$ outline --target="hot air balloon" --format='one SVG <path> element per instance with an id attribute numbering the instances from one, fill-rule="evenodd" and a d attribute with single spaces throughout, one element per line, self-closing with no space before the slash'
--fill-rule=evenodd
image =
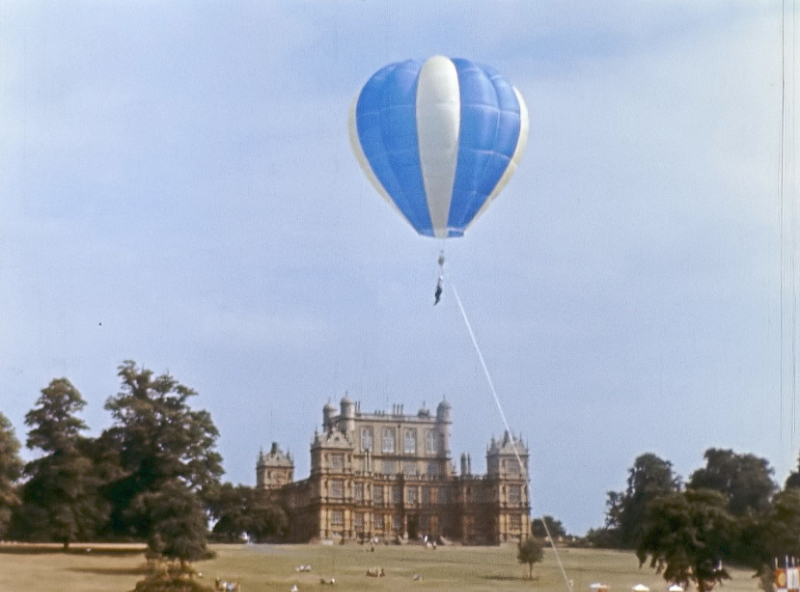
<path id="1" fill-rule="evenodd" d="M 354 101 L 350 116 L 350 132 L 352 147 L 365 173 L 377 190 L 419 234 L 439 238 L 459 237 L 496 197 L 516 170 L 527 140 L 529 122 L 527 110 L 521 94 L 495 69 L 465 59 L 434 56 L 423 62 L 412 60 L 391 64 L 381 69 L 368 80 Z"/>

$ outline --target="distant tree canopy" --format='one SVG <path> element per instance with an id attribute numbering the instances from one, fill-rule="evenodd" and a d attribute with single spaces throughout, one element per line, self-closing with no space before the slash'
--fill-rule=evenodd
<path id="1" fill-rule="evenodd" d="M 687 491 L 664 494 L 651 500 L 647 510 L 636 552 L 641 566 L 649 559 L 650 565 L 668 581 L 688 585 L 690 581 L 695 584 L 699 592 L 707 592 L 717 583 L 729 577 L 721 562 L 729 553 L 732 542 L 736 537 L 736 522 L 727 509 L 728 501 L 720 492 L 706 489 Z"/>
<path id="2" fill-rule="evenodd" d="M 555 540 L 568 536 L 562 522 L 549 515 L 546 515 L 541 518 L 533 518 L 531 521 L 531 532 L 533 536 L 542 539 L 547 538 L 547 532 L 549 531 L 551 537 Z M 543 524 L 543 520 L 547 525 L 547 530 Z"/>
<path id="3" fill-rule="evenodd" d="M 244 535 L 257 542 L 262 542 L 272 537 L 280 537 L 285 533 L 288 521 L 285 512 L 278 506 L 270 501 L 267 492 L 243 485 L 236 486 L 225 482 L 214 500 L 209 504 L 212 515 L 217 521 L 212 532 L 221 539 L 230 542 L 240 542 Z"/>
<path id="4" fill-rule="evenodd" d="M 12 423 L 0 412 L 0 539 L 4 538 L 14 509 L 19 505 L 21 501 L 16 483 L 22 475 L 23 463 L 19 456 L 20 443 L 16 437 Z"/>
<path id="5" fill-rule="evenodd" d="M 797 468 L 789 474 L 785 482 L 784 489 L 796 488 L 800 488 L 800 459 L 799 457 Z"/>
<path id="6" fill-rule="evenodd" d="M 763 523 L 763 528 L 761 539 L 762 545 L 756 545 L 762 549 L 761 561 L 766 564 L 776 557 L 800 557 L 800 489 L 794 487 L 783 490 L 775 495 L 768 513 Z"/>
<path id="7" fill-rule="evenodd" d="M 625 548 L 633 548 L 637 546 L 648 505 L 652 500 L 660 495 L 676 492 L 680 489 L 680 477 L 674 473 L 671 463 L 651 453 L 647 453 L 637 457 L 628 472 L 627 489 L 623 492 L 608 492 L 607 498 L 606 530 L 598 540 L 603 540 L 609 546 Z"/>
<path id="8" fill-rule="evenodd" d="M 217 430 L 208 412 L 192 410 L 187 401 L 197 393 L 166 374 L 157 377 L 149 370 L 137 367 L 133 361 L 127 361 L 119 367 L 118 374 L 122 382 L 121 390 L 117 395 L 109 398 L 105 406 L 111 413 L 115 423 L 100 436 L 119 451 L 119 465 L 121 477 L 110 483 L 106 491 L 108 498 L 113 504 L 110 526 L 112 532 L 118 535 L 136 536 L 151 539 L 155 523 L 151 515 L 141 509 L 151 507 L 137 499 L 144 495 L 149 500 L 164 490 L 176 491 L 178 482 L 204 502 L 212 498 L 223 472 L 221 455 L 216 451 Z"/>
<path id="9" fill-rule="evenodd" d="M 720 492 L 728 498 L 728 509 L 734 516 L 742 516 L 749 511 L 760 515 L 768 511 L 771 498 L 777 487 L 772 477 L 774 471 L 767 460 L 750 454 L 738 454 L 730 450 L 710 448 L 705 453 L 706 466 L 693 472 L 687 486 L 693 489 L 712 489 Z"/>
<path id="10" fill-rule="evenodd" d="M 16 516 L 14 530 L 26 538 L 56 540 L 68 548 L 71 542 L 91 537 L 106 518 L 106 507 L 98 493 L 99 482 L 91 459 L 87 454 L 86 440 L 80 433 L 88 428 L 78 415 L 86 405 L 78 390 L 65 378 L 53 380 L 41 393 L 35 407 L 26 415 L 25 422 L 29 427 L 27 447 L 45 453 L 25 466 L 25 473 L 29 478 L 22 490 L 23 505 Z"/>

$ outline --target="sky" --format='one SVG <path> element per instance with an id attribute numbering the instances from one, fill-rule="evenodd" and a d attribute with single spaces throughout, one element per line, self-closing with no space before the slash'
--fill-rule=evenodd
<path id="1" fill-rule="evenodd" d="M 575 534 L 603 524 L 606 491 L 624 489 L 627 470 L 639 454 L 651 451 L 670 461 L 684 478 L 703 464 L 703 452 L 712 445 L 767 457 L 781 483 L 796 463 L 800 440 L 797 400 L 797 153 L 794 82 L 797 20 L 788 6 L 781 47 L 781 1 L 416 1 L 83 1 L 0 0 L 0 408 L 25 440 L 24 416 L 51 378 L 69 377 L 88 403 L 83 416 L 96 436 L 112 422 L 102 405 L 119 390 L 116 366 L 128 359 L 197 389 L 192 405 L 212 412 L 228 481 L 254 485 L 257 452 L 275 440 L 294 454 L 298 478 L 308 475 L 310 442 L 325 404 L 349 393 L 367 412 L 404 403 L 406 412 L 447 399 L 453 407 L 452 453 L 470 452 L 474 472 L 485 470 L 485 446 L 504 428 L 449 285 L 457 287 L 512 427 L 530 444 L 534 515 L 553 514 Z M 386 63 L 439 54 L 472 59 L 498 68 L 524 96 L 530 113 L 530 137 L 520 168 L 497 200 L 463 238 L 441 241 L 417 236 L 371 187 L 350 150 L 347 123 L 350 104 L 363 83 Z M 440 306 L 432 307 L 439 248 L 447 253 L 448 289 Z"/>

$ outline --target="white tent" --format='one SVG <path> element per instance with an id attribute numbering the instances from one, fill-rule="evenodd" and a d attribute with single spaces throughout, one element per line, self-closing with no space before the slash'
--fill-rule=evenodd
<path id="1" fill-rule="evenodd" d="M 677 584 L 673 584 L 668 588 L 668 592 L 684 592 L 684 588 L 681 586 Z"/>
<path id="2" fill-rule="evenodd" d="M 650 588 L 642 584 L 638 584 L 631 589 L 635 592 L 650 592 Z"/>

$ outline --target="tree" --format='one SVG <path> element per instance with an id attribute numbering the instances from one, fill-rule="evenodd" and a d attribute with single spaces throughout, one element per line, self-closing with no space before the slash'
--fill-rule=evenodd
<path id="1" fill-rule="evenodd" d="M 798 466 L 795 470 L 790 473 L 785 482 L 784 487 L 785 489 L 796 488 L 800 488 L 800 457 L 798 460 Z"/>
<path id="2" fill-rule="evenodd" d="M 23 463 L 19 456 L 20 443 L 16 438 L 12 423 L 0 412 L 0 538 L 4 537 L 11 518 L 12 512 L 21 502 L 16 483 L 22 475 Z"/>
<path id="3" fill-rule="evenodd" d="M 29 479 L 23 487 L 23 504 L 16 530 L 24 532 L 28 537 L 62 542 L 66 550 L 74 540 L 89 538 L 105 519 L 104 508 L 98 492 L 99 483 L 94 475 L 92 461 L 86 454 L 86 440 L 80 433 L 88 428 L 77 415 L 86 405 L 79 391 L 65 378 L 55 379 L 43 390 L 33 409 L 26 415 L 25 424 L 30 427 L 26 444 L 28 448 L 40 450 L 44 455 L 24 466 Z"/>
<path id="4" fill-rule="evenodd" d="M 224 483 L 219 489 L 213 500 L 209 504 L 210 513 L 216 521 L 212 532 L 219 538 L 227 542 L 241 542 L 244 534 L 249 530 L 250 522 L 250 510 L 253 503 L 254 489 L 243 485 L 235 486 L 230 483 Z"/>
<path id="5" fill-rule="evenodd" d="M 264 491 L 256 491 L 253 500 L 253 504 L 249 510 L 249 522 L 247 532 L 248 536 L 253 540 L 257 542 L 266 542 L 272 537 L 280 537 L 285 534 L 288 524 L 288 518 L 282 508 L 272 502 Z"/>
<path id="6" fill-rule="evenodd" d="M 118 374 L 122 382 L 120 393 L 108 399 L 105 406 L 112 414 L 115 423 L 101 436 L 119 450 L 119 460 L 123 476 L 109 485 L 107 495 L 114 503 L 111 521 L 112 532 L 123 535 L 149 537 L 148 521 L 142 521 L 137 509 L 142 506 L 136 502 L 138 496 L 159 492 L 169 483 L 171 488 L 176 480 L 184 484 L 189 491 L 199 496 L 204 501 L 211 499 L 223 472 L 221 455 L 215 450 L 218 433 L 208 412 L 192 410 L 187 401 L 198 393 L 183 385 L 167 374 L 155 377 L 151 371 L 137 366 L 133 361 L 126 361 L 119 368 Z"/>
<path id="7" fill-rule="evenodd" d="M 269 498 L 268 493 L 243 485 L 235 486 L 226 482 L 219 490 L 218 494 L 209 506 L 213 517 L 217 520 L 212 532 L 221 539 L 230 542 L 240 542 L 245 534 L 252 540 L 259 542 L 284 534 L 288 522 L 285 512 Z"/>
<path id="8" fill-rule="evenodd" d="M 549 515 L 546 515 L 541 518 L 536 518 L 531 521 L 531 530 L 533 536 L 542 539 L 546 538 L 548 530 L 555 543 L 555 541 L 559 539 L 568 536 L 562 522 Z M 547 529 L 543 526 L 542 521 L 546 522 Z"/>
<path id="9" fill-rule="evenodd" d="M 708 592 L 717 583 L 730 577 L 722 565 L 722 559 L 729 553 L 731 542 L 736 538 L 736 527 L 734 519 L 727 511 L 727 499 L 718 491 L 688 489 L 684 492 L 665 494 L 650 501 L 641 538 L 636 551 L 641 567 L 650 557 L 650 567 L 663 574 L 665 580 L 686 585 L 691 581 L 695 583 L 699 592 Z"/>
<path id="10" fill-rule="evenodd" d="M 532 569 L 534 564 L 542 560 L 543 556 L 543 548 L 541 543 L 536 539 L 528 536 L 527 538 L 520 540 L 517 547 L 518 548 L 517 559 L 520 564 L 527 564 L 529 569 L 529 579 L 532 579 Z"/>
<path id="11" fill-rule="evenodd" d="M 145 529 L 148 533 L 148 548 L 152 556 L 180 562 L 182 569 L 186 571 L 188 562 L 196 561 L 210 557 L 206 539 L 206 516 L 202 505 L 196 494 L 192 492 L 186 484 L 175 479 L 162 484 L 159 489 L 142 493 L 135 498 L 134 508 Z"/>
<path id="12" fill-rule="evenodd" d="M 774 496 L 770 509 L 764 521 L 763 538 L 765 548 L 762 558 L 766 562 L 775 557 L 800 557 L 800 489 L 794 488 L 787 488 Z"/>
<path id="13" fill-rule="evenodd" d="M 774 472 L 767 460 L 751 454 L 738 454 L 731 450 L 710 448 L 705 453 L 706 466 L 693 472 L 687 487 L 695 489 L 713 489 L 722 493 L 729 498 L 729 511 L 736 516 L 744 516 L 747 511 L 763 514 L 769 509 L 771 497 L 777 488 L 772 476 Z"/>
<path id="14" fill-rule="evenodd" d="M 680 487 L 680 477 L 673 472 L 672 464 L 651 453 L 638 456 L 629 472 L 626 491 L 622 492 L 607 492 L 606 540 L 617 546 L 625 548 L 635 548 L 638 542 L 648 503 L 658 496 L 678 491 Z"/>

